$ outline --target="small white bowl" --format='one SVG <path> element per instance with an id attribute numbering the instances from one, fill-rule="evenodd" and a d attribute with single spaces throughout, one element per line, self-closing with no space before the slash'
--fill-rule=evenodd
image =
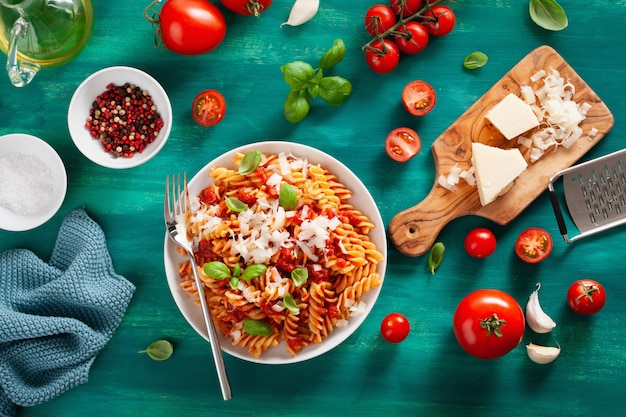
<path id="1" fill-rule="evenodd" d="M 163 87 L 151 76 L 136 68 L 121 66 L 114 66 L 97 71 L 82 82 L 76 90 L 70 102 L 68 113 L 68 126 L 71 137 L 78 149 L 90 160 L 104 167 L 120 169 L 135 167 L 146 162 L 156 155 L 165 144 L 170 134 L 172 123 L 172 110 L 170 101 Z M 126 83 L 134 84 L 149 93 L 164 123 L 163 127 L 154 141 L 146 146 L 141 153 L 137 152 L 131 157 L 117 157 L 110 152 L 106 152 L 100 140 L 93 138 L 85 126 L 89 112 L 95 99 L 106 90 L 110 83 L 120 86 Z"/>
<path id="2" fill-rule="evenodd" d="M 0 228 L 9 231 L 23 231 L 32 229 L 41 225 L 50 219 L 60 208 L 65 198 L 67 187 L 67 175 L 63 162 L 55 150 L 46 142 L 34 136 L 18 133 L 5 135 L 0 137 L 0 160 L 4 160 L 15 154 L 20 154 L 28 156 L 34 156 L 49 169 L 51 177 L 52 191 L 51 197 L 40 210 L 32 214 L 21 214 L 13 211 L 4 205 L 0 205 Z M 3 197 L 0 201 L 2 203 Z"/>

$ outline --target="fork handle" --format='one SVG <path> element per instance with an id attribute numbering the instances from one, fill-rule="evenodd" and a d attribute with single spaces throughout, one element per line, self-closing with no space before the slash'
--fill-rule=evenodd
<path id="1" fill-rule="evenodd" d="M 226 371 L 216 328 L 211 316 L 206 300 L 204 291 L 204 287 L 197 271 L 197 265 L 193 253 L 188 252 L 188 254 L 192 268 L 197 288 L 204 320 L 207 330 L 209 340 L 220 386 L 224 400 L 230 400 L 232 397 L 231 390 Z"/>

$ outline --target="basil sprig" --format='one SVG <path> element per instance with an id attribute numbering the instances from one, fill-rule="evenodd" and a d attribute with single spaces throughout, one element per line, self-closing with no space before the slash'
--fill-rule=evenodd
<path id="1" fill-rule="evenodd" d="M 539 26 L 547 30 L 558 31 L 565 29 L 568 25 L 568 20 L 564 10 L 555 0 L 530 0 L 529 7 L 529 13 L 532 20 Z"/>
<path id="2" fill-rule="evenodd" d="M 311 107 L 310 100 L 319 97 L 328 104 L 332 106 L 340 106 L 346 102 L 352 92 L 352 85 L 347 79 L 337 76 L 324 76 L 324 70 L 330 69 L 341 61 L 345 54 L 345 43 L 340 39 L 336 39 L 331 47 L 321 59 L 317 68 L 313 68 L 310 64 L 302 61 L 297 61 L 281 66 L 281 70 L 285 81 L 292 89 L 287 95 L 284 105 L 284 116 L 290 123 L 300 123 L 308 114 Z"/>
<path id="3" fill-rule="evenodd" d="M 246 267 L 242 273 L 239 264 L 235 264 L 232 273 L 229 267 L 221 261 L 211 261 L 204 265 L 203 270 L 206 275 L 217 280 L 230 279 L 229 283 L 232 289 L 237 289 L 240 279 L 249 280 L 262 275 L 267 271 L 267 266 L 263 264 L 253 264 Z"/>

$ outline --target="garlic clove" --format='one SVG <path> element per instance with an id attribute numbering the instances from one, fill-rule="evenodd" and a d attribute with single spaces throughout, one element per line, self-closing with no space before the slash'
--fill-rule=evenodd
<path id="1" fill-rule="evenodd" d="M 545 313 L 542 308 L 539 301 L 538 294 L 541 285 L 537 282 L 536 289 L 529 297 L 526 307 L 526 320 L 530 328 L 537 333 L 549 333 L 556 325 L 552 318 Z"/>
<path id="2" fill-rule="evenodd" d="M 526 347 L 529 358 L 534 362 L 540 364 L 545 364 L 553 362 L 559 355 L 561 350 L 560 347 L 551 347 L 545 346 L 529 343 Z"/>
<path id="3" fill-rule="evenodd" d="M 294 26 L 298 26 L 303 24 L 307 22 L 313 18 L 317 14 L 319 7 L 319 0 L 296 0 L 292 7 L 289 15 L 288 20 L 280 25 L 281 27 L 285 25 Z"/>

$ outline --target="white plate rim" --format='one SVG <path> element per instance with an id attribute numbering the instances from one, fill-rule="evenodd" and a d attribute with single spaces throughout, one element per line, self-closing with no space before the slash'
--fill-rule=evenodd
<path id="1" fill-rule="evenodd" d="M 333 173 L 354 192 L 350 202 L 367 216 L 377 227 L 370 232 L 370 236 L 385 259 L 379 264 L 377 270 L 381 278 L 381 285 L 364 294 L 362 299 L 366 304 L 366 308 L 362 315 L 350 318 L 348 327 L 337 328 L 320 344 L 309 345 L 295 356 L 291 356 L 287 351 L 284 341 L 263 353 L 260 358 L 255 358 L 246 349 L 232 345 L 231 341 L 219 335 L 222 350 L 230 355 L 246 361 L 263 364 L 289 364 L 305 361 L 319 356 L 338 346 L 356 331 L 369 315 L 380 294 L 385 276 L 387 260 L 387 239 L 383 221 L 379 210 L 369 190 L 351 170 L 338 160 L 322 151 L 306 145 L 285 141 L 266 141 L 244 145 L 226 152 L 212 160 L 196 173 L 189 182 L 190 195 L 196 195 L 211 182 L 208 173 L 210 167 L 217 165 L 233 166 L 232 160 L 237 152 L 243 153 L 252 150 L 276 154 L 282 151 L 299 156 L 306 156 L 310 162 L 319 164 Z M 208 341 L 208 335 L 202 317 L 200 308 L 189 294 L 181 289 L 177 266 L 183 259 L 176 251 L 176 246 L 165 233 L 164 248 L 164 263 L 169 289 L 181 314 L 198 334 Z M 362 200 L 368 201 L 368 205 L 359 202 Z"/>
<path id="2" fill-rule="evenodd" d="M 54 195 L 52 200 L 46 209 L 36 214 L 24 216 L 13 212 L 4 207 L 0 207 L 0 228 L 9 231 L 24 231 L 36 228 L 49 220 L 60 208 L 65 198 L 67 190 L 67 175 L 64 163 L 53 147 L 43 140 L 33 135 L 21 133 L 13 133 L 0 136 L 0 156 L 16 152 L 36 156 L 51 170 L 51 174 L 53 178 Z"/>

